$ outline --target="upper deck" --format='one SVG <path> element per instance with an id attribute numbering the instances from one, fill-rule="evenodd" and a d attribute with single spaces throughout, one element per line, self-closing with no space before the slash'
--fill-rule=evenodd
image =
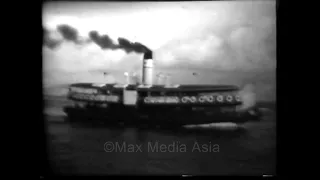
<path id="1" fill-rule="evenodd" d="M 102 84 L 80 83 L 70 85 L 70 89 L 69 98 L 78 101 L 96 101 L 101 103 L 105 102 L 118 103 L 126 102 L 128 99 L 132 100 L 132 105 L 137 103 L 141 105 L 147 104 L 148 105 L 159 105 L 163 104 L 168 105 L 191 105 L 189 104 L 198 105 L 235 105 L 240 103 L 240 101 L 237 97 L 237 91 L 240 89 L 236 86 L 228 85 L 176 85 L 168 87 L 163 85 L 143 86 L 139 85 L 117 84 Z"/>
<path id="2" fill-rule="evenodd" d="M 125 89 L 130 90 L 136 90 L 139 92 L 221 92 L 238 91 L 239 87 L 232 85 L 174 85 L 170 86 L 160 85 L 145 86 L 141 85 L 116 84 L 104 84 L 84 83 L 77 83 L 69 85 L 72 88 L 84 88 L 97 89 L 103 91 L 117 91 Z"/>

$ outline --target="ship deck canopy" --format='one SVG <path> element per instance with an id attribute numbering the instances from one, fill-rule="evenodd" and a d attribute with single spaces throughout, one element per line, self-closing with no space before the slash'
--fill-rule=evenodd
<path id="1" fill-rule="evenodd" d="M 137 91 L 146 92 L 208 92 L 229 91 L 235 91 L 239 90 L 239 87 L 234 85 L 182 85 L 172 85 L 170 86 L 160 85 L 145 86 L 141 85 L 120 85 L 115 83 L 113 84 L 105 84 L 85 83 L 76 83 L 71 85 L 70 87 L 95 88 L 113 90 L 117 90 L 125 88 L 136 89 Z"/>

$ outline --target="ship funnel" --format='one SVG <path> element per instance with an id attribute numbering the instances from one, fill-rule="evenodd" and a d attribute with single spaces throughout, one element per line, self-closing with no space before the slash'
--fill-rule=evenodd
<path id="1" fill-rule="evenodd" d="M 148 86 L 152 86 L 153 84 L 152 79 L 153 81 L 153 60 L 152 53 L 151 51 L 147 51 L 147 53 L 146 51 L 143 58 L 143 62 L 142 79 L 142 84 Z"/>

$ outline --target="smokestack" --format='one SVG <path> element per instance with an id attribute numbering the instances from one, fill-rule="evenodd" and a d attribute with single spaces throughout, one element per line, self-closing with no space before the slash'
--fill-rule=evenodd
<path id="1" fill-rule="evenodd" d="M 142 79 L 142 83 L 143 85 L 152 86 L 153 84 L 152 79 L 153 81 L 153 62 L 152 51 L 148 51 L 146 52 L 145 53 L 143 59 L 143 66 Z"/>

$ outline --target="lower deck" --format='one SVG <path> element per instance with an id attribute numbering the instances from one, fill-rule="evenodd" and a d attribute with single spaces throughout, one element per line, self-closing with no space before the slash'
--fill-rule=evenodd
<path id="1" fill-rule="evenodd" d="M 85 107 L 65 107 L 64 111 L 68 114 L 69 118 L 70 118 L 76 121 L 80 118 L 95 120 L 110 121 L 119 121 L 131 123 L 163 124 L 181 125 L 194 124 L 201 124 L 219 122 L 226 122 L 243 123 L 248 121 L 257 120 L 259 119 L 259 113 L 251 114 L 247 112 L 241 113 L 237 113 L 233 107 L 194 108 L 190 107 L 153 107 L 143 108 L 123 106 L 119 105 L 104 107 L 89 106 Z"/>

